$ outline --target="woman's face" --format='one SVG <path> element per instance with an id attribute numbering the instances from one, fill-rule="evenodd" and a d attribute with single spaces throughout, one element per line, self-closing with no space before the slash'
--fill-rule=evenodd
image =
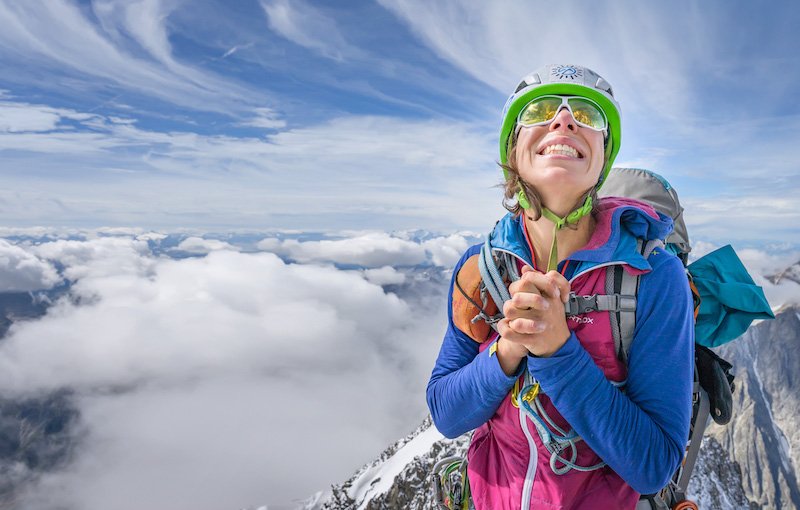
<path id="1" fill-rule="evenodd" d="M 545 206 L 554 211 L 566 214 L 572 210 L 563 211 L 564 207 L 571 208 L 580 197 L 598 182 L 604 163 L 604 136 L 602 132 L 579 126 L 566 108 L 562 108 L 550 124 L 545 126 L 522 127 L 517 138 L 516 161 L 521 178 L 541 194 Z"/>

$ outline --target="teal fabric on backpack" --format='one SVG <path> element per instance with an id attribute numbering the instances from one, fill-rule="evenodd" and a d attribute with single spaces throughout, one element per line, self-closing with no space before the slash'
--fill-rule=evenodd
<path id="1" fill-rule="evenodd" d="M 731 246 L 726 245 L 688 265 L 688 269 L 701 298 L 701 302 L 696 322 L 696 342 L 707 347 L 717 347 L 741 336 L 747 329 L 753 320 L 775 318 L 761 287 L 756 285 Z"/>

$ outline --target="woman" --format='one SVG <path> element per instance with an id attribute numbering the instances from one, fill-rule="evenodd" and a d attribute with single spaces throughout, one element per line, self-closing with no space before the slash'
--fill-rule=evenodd
<path id="1" fill-rule="evenodd" d="M 470 248 L 455 267 L 448 306 L 449 326 L 428 385 L 427 399 L 435 425 L 446 437 L 456 437 L 475 428 L 468 454 L 468 477 L 476 510 L 519 509 L 633 509 L 640 495 L 653 493 L 665 486 L 682 459 L 690 424 L 693 369 L 693 323 L 691 294 L 681 260 L 660 248 L 641 254 L 636 240 L 665 239 L 673 223 L 642 202 L 617 197 L 595 198 L 611 167 L 620 145 L 620 111 L 608 83 L 587 67 L 549 65 L 526 77 L 506 103 L 500 138 L 500 160 L 506 176 L 505 206 L 511 212 L 498 223 L 489 238 L 492 254 L 509 258 L 521 277 L 507 285 L 511 298 L 499 307 L 504 316 L 492 329 L 471 319 L 479 311 L 485 317 L 494 311 L 481 309 L 477 264 L 481 245 Z M 564 309 L 570 292 L 580 295 L 605 294 L 606 272 L 617 266 L 640 276 L 634 338 L 626 360 L 615 348 L 610 312 L 588 312 L 567 317 Z"/>

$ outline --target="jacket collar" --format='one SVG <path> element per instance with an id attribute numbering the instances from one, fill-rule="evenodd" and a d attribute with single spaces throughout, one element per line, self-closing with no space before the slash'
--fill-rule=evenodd
<path id="1" fill-rule="evenodd" d="M 573 253 L 568 259 L 581 263 L 577 271 L 582 272 L 595 266 L 614 262 L 625 263 L 640 271 L 645 272 L 652 269 L 649 263 L 636 249 L 637 237 L 645 240 L 658 239 L 665 239 L 672 230 L 673 222 L 671 218 L 658 212 L 645 202 L 623 197 L 604 197 L 599 199 L 593 212 L 596 222 L 595 231 L 586 246 Z M 490 236 L 490 243 L 493 249 L 511 252 L 531 266 L 532 257 L 523 231 L 522 216 L 515 218 L 510 212 L 498 222 Z"/>

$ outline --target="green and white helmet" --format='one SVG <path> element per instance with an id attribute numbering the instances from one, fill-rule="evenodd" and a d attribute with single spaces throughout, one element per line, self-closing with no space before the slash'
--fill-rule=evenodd
<path id="1" fill-rule="evenodd" d="M 619 150 L 621 138 L 620 108 L 613 95 L 612 87 L 606 80 L 590 69 L 575 65 L 551 65 L 543 67 L 523 78 L 505 104 L 499 142 L 500 148 L 500 161 L 503 165 L 507 164 L 507 154 L 519 112 L 532 100 L 543 95 L 568 95 L 584 97 L 593 100 L 601 107 L 608 121 L 608 137 L 606 141 L 605 164 L 598 183 L 598 188 L 605 179 Z"/>
<path id="2" fill-rule="evenodd" d="M 605 142 L 605 163 L 595 188 L 600 188 L 609 173 L 619 149 L 621 140 L 621 131 L 620 108 L 613 95 L 612 87 L 606 80 L 590 69 L 574 65 L 547 65 L 523 78 L 512 95 L 508 99 L 504 108 L 499 143 L 501 165 L 506 165 L 509 148 L 520 111 L 533 99 L 547 95 L 564 95 L 588 98 L 598 104 L 605 114 L 608 124 L 608 130 Z M 557 250 L 556 233 L 567 224 L 576 223 L 592 211 L 592 196 L 588 196 L 583 205 L 562 218 L 542 206 L 542 215 L 554 223 L 553 239 L 546 271 L 555 269 L 559 260 Z M 518 203 L 524 209 L 530 209 L 531 205 L 521 185 L 518 194 Z M 505 176 L 508 180 L 508 172 L 504 169 Z"/>

